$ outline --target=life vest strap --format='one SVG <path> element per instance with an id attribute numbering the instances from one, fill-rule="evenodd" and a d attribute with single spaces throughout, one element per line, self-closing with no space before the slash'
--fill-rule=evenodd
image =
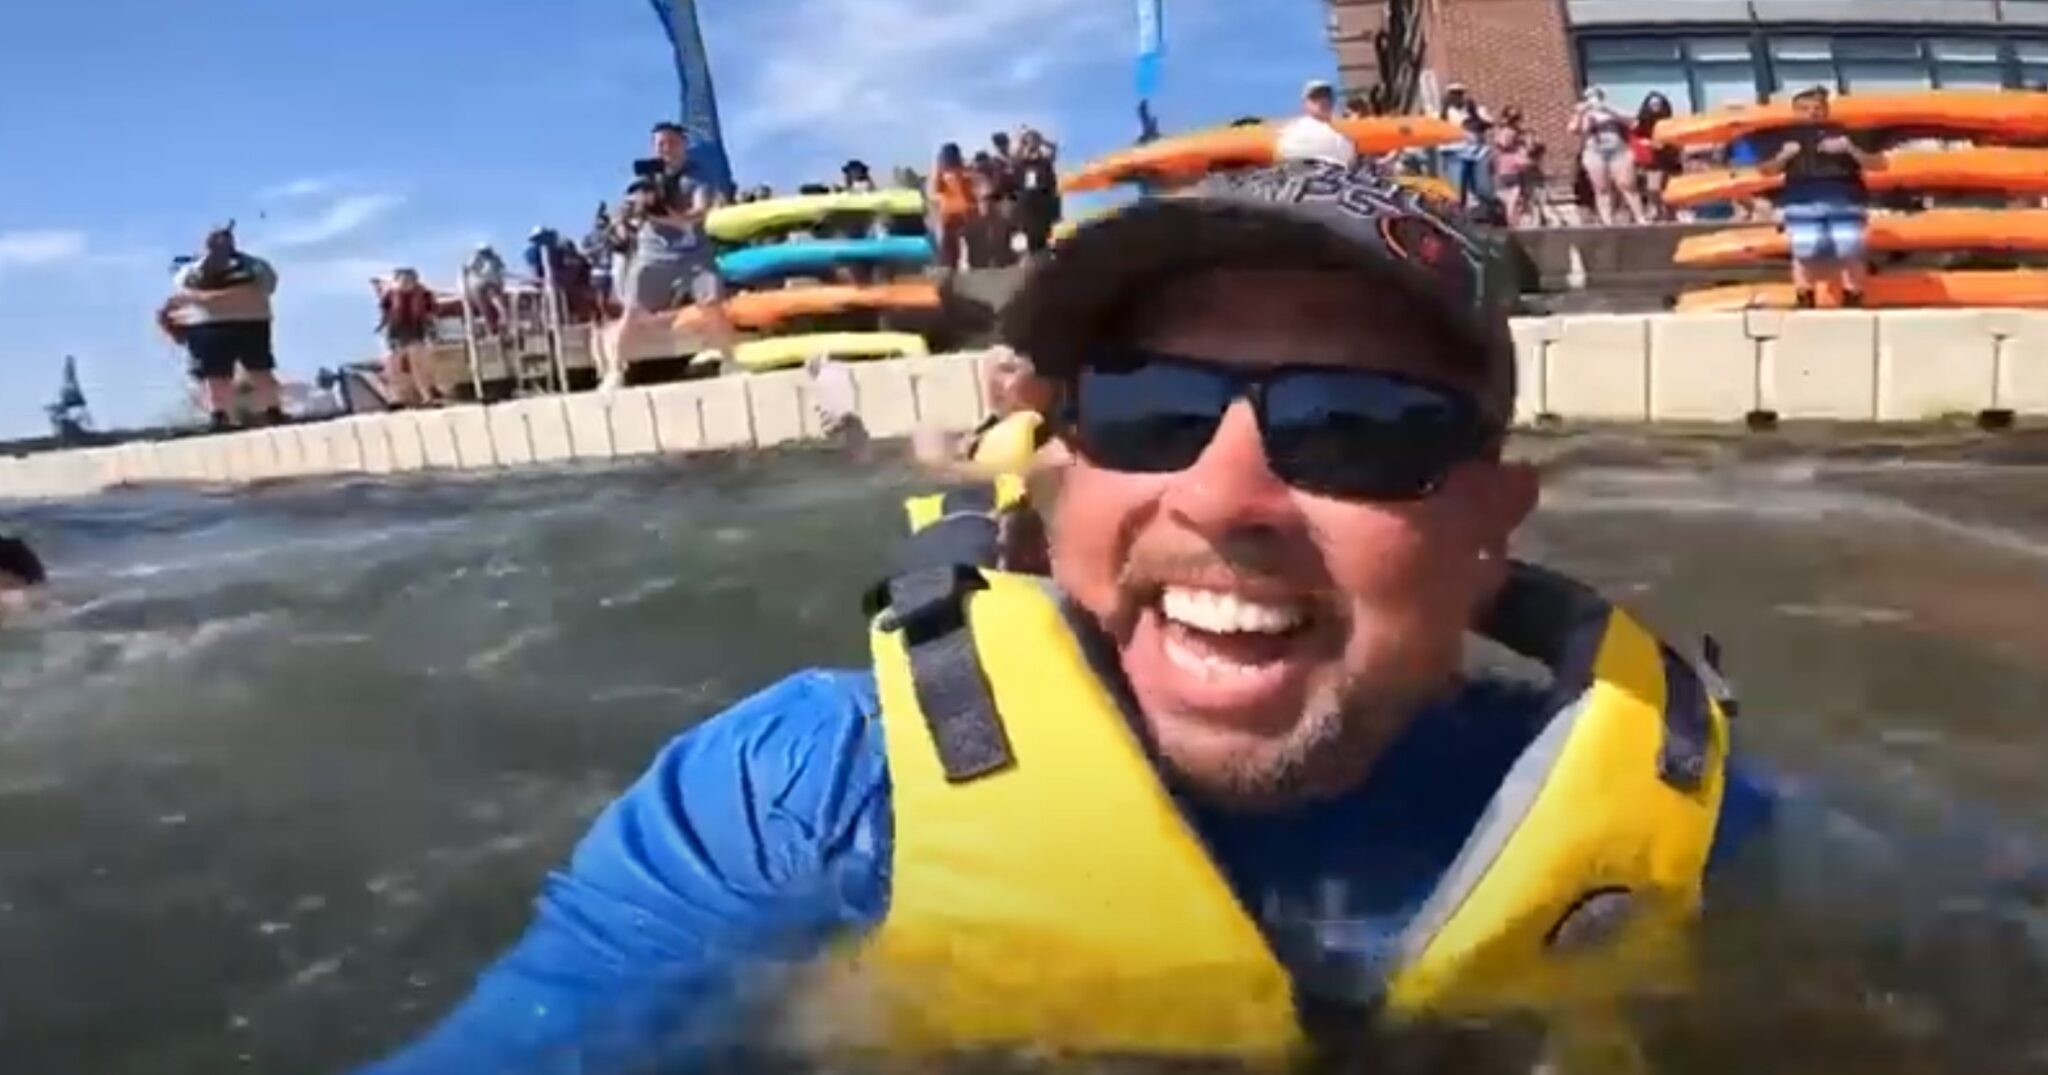
<path id="1" fill-rule="evenodd" d="M 1692 664 L 1667 645 L 1659 645 L 1665 685 L 1664 727 L 1658 763 L 1659 777 L 1675 789 L 1690 794 L 1699 792 L 1705 780 L 1712 746 L 1713 727 L 1707 690 Z"/>
<path id="2" fill-rule="evenodd" d="M 968 565 L 953 564 L 925 568 L 896 576 L 883 585 L 887 603 L 878 626 L 902 634 L 911 670 L 914 691 L 947 781 L 957 785 L 989 775 L 1014 765 L 1014 755 L 977 650 L 965 608 L 970 592 L 986 588 L 986 580 Z"/>

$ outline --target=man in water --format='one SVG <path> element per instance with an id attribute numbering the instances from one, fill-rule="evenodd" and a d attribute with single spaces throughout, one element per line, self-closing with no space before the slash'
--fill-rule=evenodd
<path id="1" fill-rule="evenodd" d="M 1538 693 L 1461 675 L 1466 640 L 1509 583 L 1509 539 L 1538 501 L 1536 471 L 1502 456 L 1516 368 L 1505 322 L 1472 235 L 1390 180 L 1321 163 L 1225 175 L 1086 224 L 1029 276 L 1005 315 L 1005 334 L 1058 405 L 1050 462 L 1032 484 L 1049 535 L 1050 575 L 1101 650 L 1092 659 L 1121 708 L 1080 751 L 1039 753 L 1035 779 L 1067 781 L 998 840 L 966 822 L 978 787 L 1000 797 L 1034 762 L 1000 763 L 1003 740 L 954 721 L 973 681 L 932 682 L 931 737 L 903 719 L 901 682 L 862 671 L 804 670 L 681 735 L 602 817 L 542 895 L 531 930 L 441 1027 L 375 1073 L 652 1071 L 742 1027 L 755 967 L 812 961 L 840 939 L 900 937 L 906 916 L 922 912 L 945 962 L 1002 940 L 973 917 L 979 896 L 1031 921 L 1050 975 L 1092 958 L 1116 975 L 1123 929 L 1075 922 L 1054 894 L 1064 877 L 1095 915 L 1121 905 L 1125 927 L 1218 899 L 1244 924 L 1191 927 L 1147 951 L 1214 944 L 1220 934 L 1266 939 L 1303 1007 L 1336 1006 L 1360 1021 L 1380 997 L 1386 962 L 1454 863 L 1552 712 Z M 1199 885 L 1130 897 L 1091 888 L 1105 843 L 1156 863 L 1166 847 L 1198 847 L 1215 872 Z M 1761 792 L 1734 779 L 1695 848 L 1733 843 L 1761 814 Z M 1157 985 L 1161 1017 L 1203 1002 L 1260 1004 L 1196 969 Z M 1050 1000 L 1078 1021 L 1152 983 L 1076 980 Z M 1053 647 L 1018 641 L 1025 692 L 1060 679 Z M 1601 767 L 1589 784 L 1614 803 L 1629 773 Z M 971 861 L 935 875 L 929 855 L 946 841 Z M 1103 808 L 1055 819 L 1068 796 Z M 1139 789 L 1110 803 L 1094 797 L 1123 780 Z M 913 1007 L 957 999 L 912 987 Z M 1057 724 L 1070 706 L 1055 701 L 1035 716 Z M 854 993 L 841 1016 L 889 993 Z M 1039 732 L 1022 718 L 1004 724 L 1019 740 Z M 995 749 L 987 785 L 972 773 Z M 989 891 L 991 870 L 1018 888 Z"/>
<path id="2" fill-rule="evenodd" d="M 1831 266 L 1839 271 L 1842 307 L 1861 307 L 1868 273 L 1865 243 L 1870 194 L 1863 173 L 1885 167 L 1885 158 L 1858 147 L 1841 126 L 1830 122 L 1830 90 L 1817 85 L 1794 96 L 1792 104 L 1801 123 L 1773 158 L 1760 164 L 1764 174 L 1783 174 L 1782 211 L 1792 256 L 1792 271 L 1797 307 L 1815 307 L 1817 276 Z"/>
<path id="3" fill-rule="evenodd" d="M 1000 473 L 1027 474 L 1038 452 L 1047 445 L 1051 429 L 1045 414 L 1055 402 L 1050 384 L 1034 376 L 1030 363 L 1008 347 L 998 346 L 992 354 L 985 386 L 991 414 L 980 425 L 965 435 L 956 436 L 932 429 L 921 430 L 911 439 L 915 460 L 940 476 L 986 479 Z"/>
<path id="4" fill-rule="evenodd" d="M 267 261 L 238 250 L 231 224 L 207 235 L 204 254 L 180 271 L 167 317 L 183 327 L 183 342 L 191 354 L 192 375 L 202 382 L 212 428 L 217 431 L 231 428 L 236 407 L 234 380 L 238 366 L 247 377 L 254 409 L 270 424 L 283 421 L 272 340 L 272 298 L 278 285 L 277 273 Z"/>
<path id="5" fill-rule="evenodd" d="M 33 593 L 47 581 L 44 564 L 30 546 L 21 538 L 0 533 L 0 623 L 4 623 L 10 612 L 18 610 L 29 603 Z"/>

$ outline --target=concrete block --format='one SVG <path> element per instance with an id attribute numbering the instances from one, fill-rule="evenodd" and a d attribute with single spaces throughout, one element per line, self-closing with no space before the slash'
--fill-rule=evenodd
<path id="1" fill-rule="evenodd" d="M 622 457 L 655 454 L 661 452 L 661 442 L 650 390 L 642 388 L 630 388 L 611 393 L 609 401 L 609 414 L 612 450 L 615 456 Z"/>
<path id="2" fill-rule="evenodd" d="M 1998 338 L 1998 356 L 1996 378 L 1996 406 L 2024 415 L 2048 416 L 2048 312 L 2014 310 L 1988 314 Z"/>
<path id="3" fill-rule="evenodd" d="M 1993 406 L 1996 393 L 1999 344 L 1991 325 L 1980 311 L 1929 309 L 1885 312 L 1877 317 L 1876 417 L 1886 421 L 1920 421 L 1955 415 L 1973 416 Z"/>
<path id="4" fill-rule="evenodd" d="M 152 442 L 140 441 L 126 444 L 117 449 L 118 455 L 115 467 L 119 482 L 133 484 L 151 483 L 160 480 L 161 468 L 156 445 Z"/>
<path id="5" fill-rule="evenodd" d="M 526 411 L 511 403 L 491 405 L 487 410 L 490 437 L 494 457 L 500 466 L 517 466 L 531 464 L 536 458 L 529 432 Z"/>
<path id="6" fill-rule="evenodd" d="M 457 466 L 469 470 L 491 469 L 504 464 L 497 453 L 491 417 L 493 409 L 480 405 L 442 412 L 448 417 L 454 437 Z"/>
<path id="7" fill-rule="evenodd" d="M 920 425 L 951 431 L 967 431 L 977 425 L 987 413 L 982 398 L 981 368 L 979 363 L 955 354 L 898 359 L 910 377 Z"/>
<path id="8" fill-rule="evenodd" d="M 330 463 L 330 471 L 336 473 L 362 473 L 365 469 L 365 453 L 360 436 L 357 421 L 349 419 L 339 419 L 325 423 Z"/>
<path id="9" fill-rule="evenodd" d="M 751 446 L 759 442 L 746 377 L 723 377 L 694 383 L 700 387 L 699 404 L 701 416 L 702 446 L 709 449 L 733 449 Z"/>
<path id="10" fill-rule="evenodd" d="M 224 484 L 234 481 L 228 441 L 232 434 L 211 435 L 193 440 L 194 447 L 200 461 L 201 479 L 210 484 Z"/>
<path id="11" fill-rule="evenodd" d="M 753 411 L 748 392 L 749 376 L 732 376 L 660 386 L 648 390 L 649 402 L 654 415 L 660 448 L 664 453 L 748 447 L 755 443 Z"/>
<path id="12" fill-rule="evenodd" d="M 1649 373 L 1649 416 L 1653 421 L 1738 422 L 1759 407 L 1758 370 L 1758 343 L 1752 337 L 1743 313 L 1719 314 L 1660 314 L 1648 318 L 1650 356 Z"/>
<path id="13" fill-rule="evenodd" d="M 284 426 L 269 431 L 276 463 L 276 472 L 279 477 L 295 478 L 304 476 L 307 472 L 305 441 L 302 426 Z"/>
<path id="14" fill-rule="evenodd" d="M 331 421 L 303 426 L 297 429 L 302 465 L 301 473 L 310 476 L 324 475 L 336 472 L 340 468 L 335 453 L 332 428 L 336 424 Z"/>
<path id="15" fill-rule="evenodd" d="M 457 439 L 456 416 L 461 411 L 450 409 L 419 411 L 414 417 L 420 441 L 422 467 L 434 469 L 459 469 L 462 464 Z M 488 445 L 487 434 L 484 442 Z"/>
<path id="16" fill-rule="evenodd" d="M 1511 321 L 1511 335 L 1515 352 L 1517 391 L 1514 407 L 1513 422 L 1527 424 L 1550 412 L 1546 395 L 1546 364 L 1548 348 L 1554 337 L 1555 320 L 1550 318 L 1516 318 Z"/>
<path id="17" fill-rule="evenodd" d="M 394 471 L 394 457 L 391 439 L 391 426 L 396 414 L 379 414 L 344 419 L 342 423 L 355 426 L 361 449 L 362 471 L 371 474 L 388 474 Z"/>
<path id="18" fill-rule="evenodd" d="M 257 481 L 268 477 L 271 463 L 264 436 L 266 431 L 242 431 L 212 438 L 212 443 L 222 457 L 226 481 L 238 483 Z"/>
<path id="19" fill-rule="evenodd" d="M 918 405 L 910 372 L 901 362 L 879 361 L 852 365 L 858 410 L 863 424 L 869 434 L 876 437 L 897 437 L 910 435 L 918 427 Z"/>
<path id="20" fill-rule="evenodd" d="M 752 417 L 754 441 L 757 446 L 766 447 L 804 439 L 806 435 L 806 415 L 810 407 L 805 390 L 808 386 L 808 374 L 800 369 L 751 375 L 746 378 L 746 386 Z"/>
<path id="21" fill-rule="evenodd" d="M 1752 318 L 1752 326 L 1762 329 L 1766 322 L 1776 322 L 1760 333 L 1774 336 L 1762 344 L 1761 384 L 1764 406 L 1783 418 L 1870 421 L 1876 417 L 1876 317 L 1868 311 L 1800 311 L 1773 318 Z"/>
<path id="22" fill-rule="evenodd" d="M 571 448 L 575 458 L 606 460 L 613 458 L 615 453 L 611 414 L 612 402 L 609 393 L 585 392 L 563 397 L 562 404 L 566 418 Z"/>
<path id="23" fill-rule="evenodd" d="M 1544 398 L 1550 412 L 1567 419 L 1643 421 L 1648 419 L 1648 330 L 1646 317 L 1627 315 L 1587 315 L 1557 319 L 1555 339 L 1548 345 L 1544 362 Z"/>
<path id="24" fill-rule="evenodd" d="M 391 452 L 391 467 L 394 472 L 407 473 L 422 470 L 427 466 L 425 446 L 422 435 L 422 412 L 399 412 L 386 416 L 385 421 Z"/>
<path id="25" fill-rule="evenodd" d="M 517 409 L 524 413 L 533 454 L 533 461 L 541 463 L 564 461 L 574 458 L 567 416 L 562 397 L 557 396 L 545 396 L 503 404 L 499 406 Z"/>

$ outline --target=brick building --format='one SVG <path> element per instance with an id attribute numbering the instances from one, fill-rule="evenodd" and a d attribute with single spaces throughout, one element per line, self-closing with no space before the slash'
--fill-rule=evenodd
<path id="1" fill-rule="evenodd" d="M 1916 88 L 2048 86 L 2048 0 L 1329 0 L 1330 36 L 1346 90 L 1405 110 L 1432 107 L 1443 84 L 1464 81 L 1489 109 L 1519 103 L 1545 142 L 1564 149 L 1577 144 L 1565 129 L 1573 103 L 1585 85 L 1602 85 L 1618 108 L 1632 112 L 1648 92 L 1661 92 L 1682 112 L 1778 97 L 1789 89 L 1823 83 L 1845 92 L 1893 91 Z"/>

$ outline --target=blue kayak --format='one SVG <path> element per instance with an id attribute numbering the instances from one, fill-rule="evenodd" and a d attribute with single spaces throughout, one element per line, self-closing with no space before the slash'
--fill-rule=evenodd
<path id="1" fill-rule="evenodd" d="M 801 241 L 746 248 L 722 255 L 717 260 L 717 270 L 728 281 L 741 284 L 780 277 L 823 272 L 843 263 L 890 264 L 921 267 L 933 261 L 934 253 L 930 239 L 922 236 L 897 236 L 882 238 Z"/>

